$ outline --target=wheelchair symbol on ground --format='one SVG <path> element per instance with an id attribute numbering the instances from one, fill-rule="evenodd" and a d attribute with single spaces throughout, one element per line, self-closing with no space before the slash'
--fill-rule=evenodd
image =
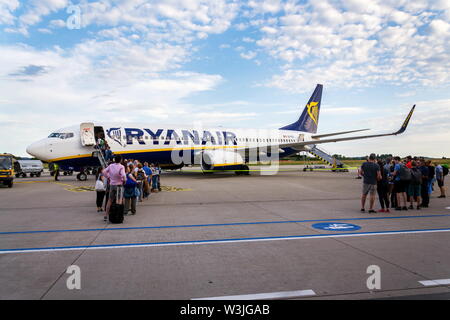
<path id="1" fill-rule="evenodd" d="M 331 223 L 321 223 L 313 224 L 312 226 L 317 229 L 325 230 L 330 231 L 355 231 L 361 229 L 361 227 L 353 224 L 345 223 L 339 223 L 333 222 Z"/>

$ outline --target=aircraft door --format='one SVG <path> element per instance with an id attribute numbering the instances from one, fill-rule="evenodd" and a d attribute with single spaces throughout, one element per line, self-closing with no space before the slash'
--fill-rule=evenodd
<path id="1" fill-rule="evenodd" d="M 81 123 L 80 126 L 80 132 L 81 144 L 84 146 L 94 146 L 96 142 L 95 139 L 94 128 L 94 124 L 92 123 Z"/>
<path id="2" fill-rule="evenodd" d="M 102 126 L 95 126 L 94 129 L 94 134 L 96 138 L 103 138 L 101 139 L 105 140 L 105 134 L 104 130 Z"/>

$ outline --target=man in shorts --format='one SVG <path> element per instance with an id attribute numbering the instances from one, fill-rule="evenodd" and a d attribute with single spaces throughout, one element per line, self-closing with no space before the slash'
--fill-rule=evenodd
<path id="1" fill-rule="evenodd" d="M 376 162 L 376 154 L 371 154 L 368 159 L 368 161 L 362 164 L 361 169 L 361 174 L 363 177 L 363 187 L 361 201 L 361 212 L 365 212 L 365 204 L 367 196 L 370 192 L 370 204 L 369 213 L 374 213 L 376 212 L 373 207 L 375 202 L 375 198 L 377 190 L 377 181 L 382 179 L 379 165 Z"/>
<path id="2" fill-rule="evenodd" d="M 125 170 L 124 166 L 121 164 L 122 158 L 119 154 L 114 159 L 114 163 L 110 164 L 103 172 L 109 180 L 109 184 L 110 188 L 108 201 L 104 218 L 104 221 L 107 221 L 110 209 L 113 202 L 115 199 L 117 202 L 117 204 L 122 204 L 123 200 L 124 188 L 123 186 L 126 181 L 126 177 Z"/>
<path id="3" fill-rule="evenodd" d="M 443 166 L 438 163 L 436 163 L 435 166 L 436 180 L 441 193 L 441 195 L 437 197 L 440 198 L 444 198 L 446 197 L 445 193 L 444 184 L 444 179 L 445 175 L 444 174 L 444 170 Z"/>

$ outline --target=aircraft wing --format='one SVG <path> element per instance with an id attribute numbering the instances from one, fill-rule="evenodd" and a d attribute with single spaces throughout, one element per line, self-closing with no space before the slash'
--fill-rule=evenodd
<path id="1" fill-rule="evenodd" d="M 414 105 L 398 131 L 391 133 L 370 135 L 358 136 L 341 138 L 325 139 L 315 139 L 308 141 L 288 143 L 283 143 L 276 146 L 279 148 L 289 148 L 300 149 L 305 146 L 309 145 L 313 145 L 327 143 L 356 140 L 388 136 L 402 134 L 406 129 L 413 113 L 415 109 L 416 105 Z M 261 147 L 245 148 L 241 149 L 241 150 L 261 149 Z M 268 146 L 269 149 L 274 146 Z M 358 131 L 363 131 L 361 130 L 355 130 Z"/>
<path id="2" fill-rule="evenodd" d="M 406 129 L 413 113 L 415 109 L 416 105 L 414 105 L 403 123 L 401 127 L 398 131 L 391 133 L 381 134 L 369 135 L 350 137 L 330 139 L 317 139 L 309 141 L 300 142 L 279 146 L 282 147 L 293 147 L 293 148 L 302 146 L 319 144 L 335 142 L 355 140 L 387 136 L 402 134 Z"/>
<path id="3" fill-rule="evenodd" d="M 358 129 L 360 130 L 345 131 L 341 132 L 337 132 L 325 134 L 315 135 L 312 136 L 313 139 L 318 139 L 331 136 L 341 135 L 345 134 L 358 132 L 370 130 L 371 129 Z"/>

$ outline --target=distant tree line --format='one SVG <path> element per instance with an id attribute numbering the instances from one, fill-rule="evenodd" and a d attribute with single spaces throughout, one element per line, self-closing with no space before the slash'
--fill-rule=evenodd
<path id="1" fill-rule="evenodd" d="M 306 161 L 304 160 L 310 161 L 317 160 L 317 158 L 313 156 L 307 156 L 304 154 L 296 154 L 283 158 L 289 160 L 302 161 Z M 360 156 L 348 157 L 344 155 L 336 154 L 334 154 L 331 156 L 338 160 L 366 160 L 368 156 L 368 155 L 364 156 Z M 393 158 L 393 154 L 377 154 L 377 159 L 381 159 L 384 160 L 388 158 Z M 418 157 L 429 158 L 431 157 L 421 156 L 416 156 Z M 447 157 L 443 156 L 442 158 L 443 160 L 447 159 Z M 413 155 L 411 156 L 415 156 L 417 155 Z"/>

